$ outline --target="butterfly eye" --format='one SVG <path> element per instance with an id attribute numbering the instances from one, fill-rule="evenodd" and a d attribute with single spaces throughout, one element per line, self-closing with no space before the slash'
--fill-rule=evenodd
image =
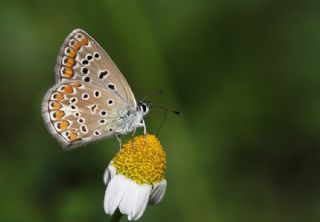
<path id="1" fill-rule="evenodd" d="M 140 107 L 144 114 L 148 113 L 149 109 L 149 108 L 146 104 L 142 103 L 141 103 Z"/>
<path id="2" fill-rule="evenodd" d="M 146 112 L 146 106 L 144 105 L 140 106 L 142 107 L 143 112 Z"/>

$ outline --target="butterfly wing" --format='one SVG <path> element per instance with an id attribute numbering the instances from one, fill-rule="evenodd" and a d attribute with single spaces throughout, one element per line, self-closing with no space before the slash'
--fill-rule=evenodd
<path id="1" fill-rule="evenodd" d="M 117 126 L 118 122 L 127 110 L 126 104 L 119 100 L 116 95 L 112 93 L 105 88 L 88 83 L 81 82 L 76 80 L 66 81 L 58 83 L 48 91 L 43 101 L 42 110 L 43 117 L 50 132 L 60 143 L 64 148 L 68 149 L 112 135 Z"/>
<path id="2" fill-rule="evenodd" d="M 84 82 L 93 84 L 99 87 L 106 88 L 114 95 L 125 102 L 132 110 L 135 110 L 137 106 L 135 98 L 129 85 L 126 80 L 112 60 L 104 50 L 100 46 L 97 42 L 84 31 L 80 29 L 76 29 L 70 33 L 65 40 L 60 50 L 55 68 L 56 76 L 56 82 L 60 82 L 74 80 L 80 80 Z"/>

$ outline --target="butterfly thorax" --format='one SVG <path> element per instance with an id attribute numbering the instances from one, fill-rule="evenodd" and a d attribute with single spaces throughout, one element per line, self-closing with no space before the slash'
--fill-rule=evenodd
<path id="1" fill-rule="evenodd" d="M 143 119 L 144 113 L 142 110 L 130 110 L 123 116 L 121 116 L 121 117 L 118 121 L 117 127 L 115 128 L 115 132 L 121 134 L 125 134 L 133 131 L 137 128 L 139 127 L 143 127 L 144 125 Z"/>
<path id="2" fill-rule="evenodd" d="M 128 111 L 124 114 L 126 115 L 121 116 L 120 119 L 118 126 L 115 132 L 121 134 L 125 134 L 129 132 L 134 132 L 136 128 L 140 127 L 144 127 L 144 132 L 145 130 L 145 125 L 143 117 L 148 114 L 149 110 L 149 103 L 143 102 L 144 101 L 139 101 L 136 108 L 134 109 L 128 109 Z"/>

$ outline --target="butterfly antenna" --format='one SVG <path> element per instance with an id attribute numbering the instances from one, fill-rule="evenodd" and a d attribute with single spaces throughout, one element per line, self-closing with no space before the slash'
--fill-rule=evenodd
<path id="1" fill-rule="evenodd" d="M 142 101 L 145 101 L 149 98 L 154 96 L 159 95 L 165 92 L 162 90 L 160 90 L 150 95 L 146 96 L 142 98 Z"/>
<path id="2" fill-rule="evenodd" d="M 156 108 L 164 111 L 164 117 L 156 133 L 156 135 L 158 135 L 167 118 L 167 113 L 169 112 L 173 113 L 177 115 L 182 115 L 181 112 L 173 110 L 171 110 L 168 108 L 162 105 L 158 104 L 153 104 L 149 103 L 149 108 Z"/>
<path id="3" fill-rule="evenodd" d="M 172 110 L 167 107 L 163 106 L 164 105 L 150 103 L 149 106 L 149 108 L 155 108 L 160 109 L 164 111 L 173 113 L 177 115 L 182 115 L 182 113 L 178 111 Z"/>
<path id="4" fill-rule="evenodd" d="M 159 136 L 160 129 L 161 129 L 165 122 L 167 118 L 167 111 L 164 112 L 164 117 L 160 124 L 160 125 L 156 132 L 156 135 Z"/>

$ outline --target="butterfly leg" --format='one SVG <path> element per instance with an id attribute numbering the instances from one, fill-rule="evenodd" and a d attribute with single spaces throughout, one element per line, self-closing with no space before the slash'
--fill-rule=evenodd
<path id="1" fill-rule="evenodd" d="M 134 139 L 133 139 L 135 135 L 137 127 L 136 129 L 136 126 L 132 132 L 132 141 L 131 139 L 132 143 L 132 148 L 134 148 Z"/>
<path id="2" fill-rule="evenodd" d="M 119 143 L 120 148 L 119 146 L 120 150 L 122 146 L 122 142 L 119 134 L 115 132 L 115 135 Z"/>
<path id="3" fill-rule="evenodd" d="M 144 119 L 142 119 L 138 125 L 138 127 L 143 127 L 143 132 L 145 136 L 147 133 L 146 129 L 146 125 Z M 134 131 L 135 133 L 135 130 Z"/>
<path id="4" fill-rule="evenodd" d="M 143 118 L 141 123 L 140 123 L 143 128 L 144 138 L 144 142 L 146 145 L 146 136 L 147 132 L 146 129 L 146 125 L 144 120 Z"/>
<path id="5" fill-rule="evenodd" d="M 136 126 L 132 132 L 132 138 L 135 136 L 136 130 Z"/>
<path id="6" fill-rule="evenodd" d="M 144 141 L 146 144 L 146 136 L 147 132 L 146 129 L 146 125 L 144 119 L 141 119 L 139 123 L 138 122 L 138 127 L 143 127 Z"/>
<path id="7" fill-rule="evenodd" d="M 145 136 L 147 134 L 145 121 L 143 119 L 143 123 L 141 124 L 143 124 L 144 134 Z"/>

